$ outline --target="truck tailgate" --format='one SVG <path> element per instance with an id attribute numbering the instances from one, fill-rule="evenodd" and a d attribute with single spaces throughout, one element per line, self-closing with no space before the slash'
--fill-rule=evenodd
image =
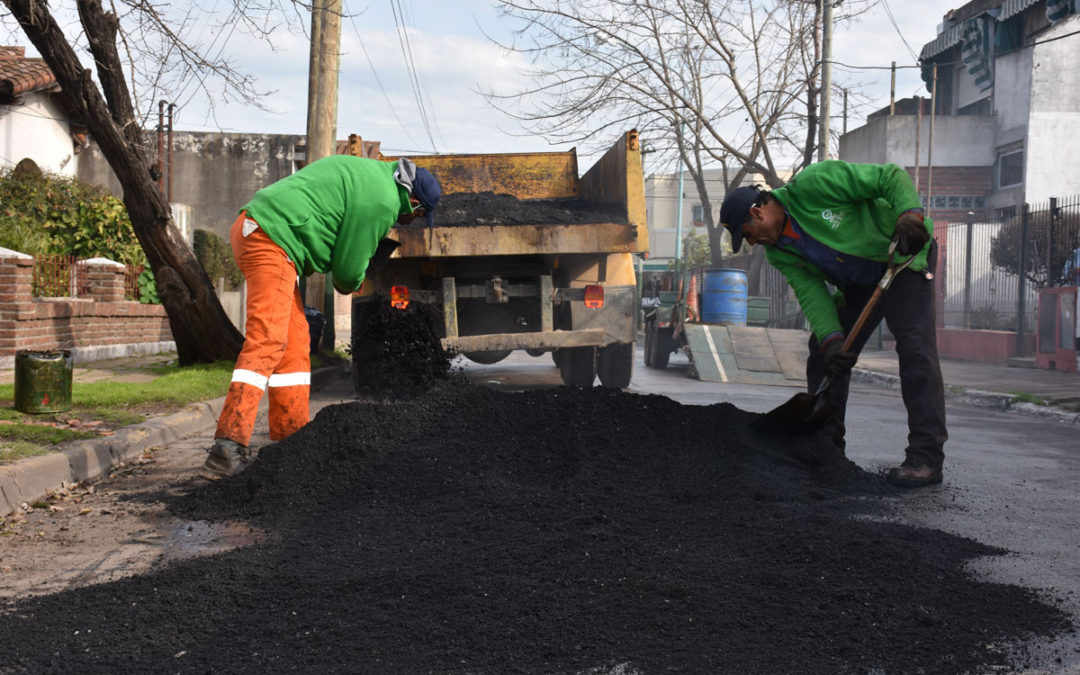
<path id="1" fill-rule="evenodd" d="M 627 253 L 635 251 L 638 243 L 638 228 L 632 225 L 613 223 L 588 223 L 584 224 L 490 225 L 415 227 L 399 227 L 392 230 L 388 236 L 402 244 L 394 254 L 395 258 L 450 257 L 471 256 L 592 253 Z"/>

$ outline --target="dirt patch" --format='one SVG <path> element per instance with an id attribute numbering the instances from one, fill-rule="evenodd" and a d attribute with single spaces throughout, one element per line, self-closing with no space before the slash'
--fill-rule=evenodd
<path id="1" fill-rule="evenodd" d="M 486 191 L 475 193 L 457 193 L 445 195 L 441 200 L 435 213 L 435 223 L 442 226 L 471 225 L 525 225 L 548 224 L 616 223 L 628 223 L 626 211 L 619 206 L 590 203 L 576 198 L 541 200 L 522 200 L 510 195 Z M 414 221 L 413 226 L 424 226 L 423 221 Z"/>
<path id="2" fill-rule="evenodd" d="M 328 407 L 291 439 L 265 448 L 247 473 L 169 500 L 176 515 L 189 520 L 246 520 L 269 536 L 261 543 L 210 557 L 173 563 L 145 576 L 19 602 L 0 618 L 0 672 L 154 672 L 199 671 L 439 673 L 983 672 L 1025 662 L 1004 650 L 1014 641 L 1064 630 L 1067 618 L 1023 588 L 975 581 L 964 569 L 966 561 L 1001 551 L 956 536 L 900 525 L 888 517 L 894 491 L 847 460 L 819 436 L 781 442 L 750 436 L 746 423 L 755 416 L 728 405 L 684 406 L 667 399 L 594 388 L 502 393 L 467 385 L 452 377 L 411 400 L 386 403 L 357 402 Z"/>

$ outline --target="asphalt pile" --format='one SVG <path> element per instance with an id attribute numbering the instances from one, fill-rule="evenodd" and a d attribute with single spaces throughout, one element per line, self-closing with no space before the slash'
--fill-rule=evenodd
<path id="1" fill-rule="evenodd" d="M 456 193 L 444 195 L 435 213 L 435 223 L 442 226 L 487 225 L 529 225 L 607 223 L 628 223 L 627 216 L 624 208 L 617 205 L 605 205 L 574 198 L 544 199 L 519 199 L 513 195 L 484 191 L 472 193 Z M 425 224 L 420 221 L 413 221 L 412 226 L 420 227 Z"/>
<path id="2" fill-rule="evenodd" d="M 241 520 L 268 534 L 260 543 L 221 554 L 172 563 L 151 574 L 19 602 L 0 616 L 0 672 L 142 672 L 575 673 L 920 673 L 995 672 L 1029 665 L 1017 642 L 1070 629 L 1066 616 L 1025 589 L 975 580 L 964 568 L 968 560 L 1004 552 L 945 532 L 907 527 L 889 515 L 897 505 L 893 490 L 843 457 L 822 436 L 773 440 L 753 435 L 746 425 L 755 415 L 726 404 L 687 407 L 665 398 L 601 389 L 556 389 L 518 393 L 494 392 L 449 376 L 408 400 L 360 401 L 329 407 L 291 438 L 265 448 L 247 472 L 170 501 L 176 517 L 191 520 Z"/>

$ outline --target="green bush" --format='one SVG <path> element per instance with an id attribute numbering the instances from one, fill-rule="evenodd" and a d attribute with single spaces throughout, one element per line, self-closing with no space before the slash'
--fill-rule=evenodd
<path id="1" fill-rule="evenodd" d="M 138 266 L 146 263 L 146 257 L 136 237 L 124 204 L 104 189 L 73 178 L 43 173 L 35 168 L 27 170 L 21 162 L 18 168 L 0 171 L 0 246 L 33 255 L 40 254 L 71 255 L 81 258 L 104 257 L 127 265 Z"/>
<path id="2" fill-rule="evenodd" d="M 230 246 L 220 237 L 216 234 L 206 230 L 194 229 L 193 245 L 194 253 L 209 278 L 213 282 L 220 278 L 225 278 L 227 290 L 234 290 L 242 284 L 244 279 L 242 273 L 236 264 Z"/>
<path id="3" fill-rule="evenodd" d="M 138 276 L 137 283 L 139 294 L 139 302 L 143 304 L 162 304 L 157 291 L 156 280 L 152 270 L 147 265 Z"/>

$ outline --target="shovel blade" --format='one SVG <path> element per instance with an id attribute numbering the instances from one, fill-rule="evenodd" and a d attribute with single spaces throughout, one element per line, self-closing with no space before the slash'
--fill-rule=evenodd
<path id="1" fill-rule="evenodd" d="M 820 429 L 836 408 L 826 399 L 826 391 L 815 395 L 804 392 L 798 393 L 785 403 L 753 420 L 749 425 L 752 430 L 763 433 L 786 435 L 806 434 Z"/>

